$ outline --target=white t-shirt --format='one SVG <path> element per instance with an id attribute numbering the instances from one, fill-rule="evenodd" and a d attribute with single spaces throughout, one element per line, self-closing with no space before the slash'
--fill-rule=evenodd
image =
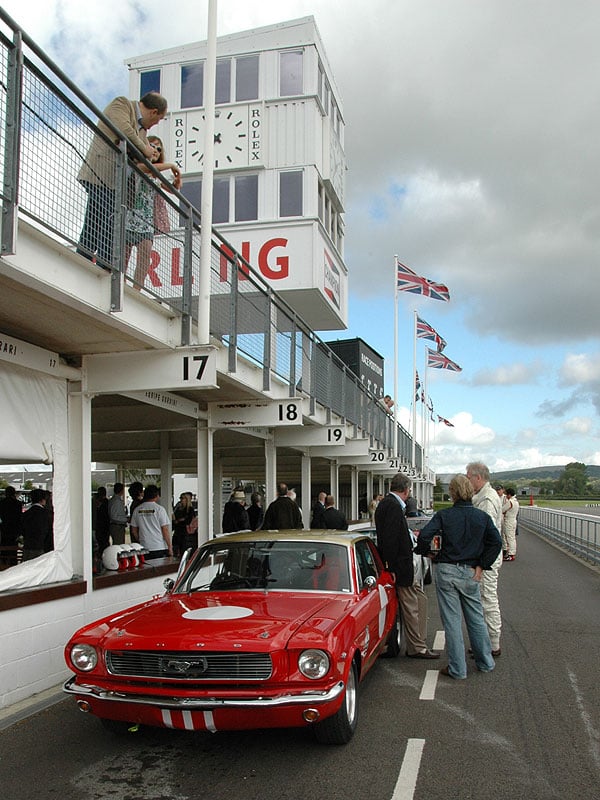
<path id="1" fill-rule="evenodd" d="M 146 501 L 137 506 L 133 513 L 131 521 L 131 526 L 138 529 L 139 540 L 141 545 L 149 551 L 165 550 L 168 547 L 162 533 L 162 526 L 166 525 L 170 527 L 170 521 L 166 510 L 158 502 L 152 501 Z"/>

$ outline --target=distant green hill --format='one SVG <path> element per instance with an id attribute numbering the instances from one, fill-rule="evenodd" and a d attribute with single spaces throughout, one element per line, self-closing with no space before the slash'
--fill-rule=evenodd
<path id="1" fill-rule="evenodd" d="M 566 465 L 561 466 L 548 466 L 533 468 L 525 468 L 491 473 L 492 482 L 500 480 L 505 481 L 511 480 L 516 481 L 532 479 L 550 479 L 557 480 L 564 470 Z M 590 478 L 596 478 L 600 477 L 600 466 L 592 465 L 587 465 L 586 475 Z"/>

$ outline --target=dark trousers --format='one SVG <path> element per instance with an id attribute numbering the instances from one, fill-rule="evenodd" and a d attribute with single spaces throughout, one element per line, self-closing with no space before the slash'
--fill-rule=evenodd
<path id="1" fill-rule="evenodd" d="M 79 254 L 89 259 L 96 257 L 97 263 L 104 267 L 110 268 L 112 264 L 114 229 L 114 217 L 115 191 L 102 184 L 93 184 L 83 180 L 83 183 L 88 195 L 87 208 L 77 250 Z"/>

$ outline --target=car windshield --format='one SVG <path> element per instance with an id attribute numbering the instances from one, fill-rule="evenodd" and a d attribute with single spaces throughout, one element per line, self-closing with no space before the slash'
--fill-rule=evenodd
<path id="1" fill-rule="evenodd" d="M 347 548 L 341 545 L 295 541 L 262 541 L 225 543 L 217 541 L 202 548 L 176 591 L 180 593 L 199 591 L 225 591 L 245 589 L 308 591 L 328 591 L 351 592 L 350 585 Z"/>

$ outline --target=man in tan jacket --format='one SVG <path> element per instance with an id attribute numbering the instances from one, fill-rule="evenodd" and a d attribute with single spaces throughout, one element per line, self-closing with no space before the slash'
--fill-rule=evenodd
<path id="1" fill-rule="evenodd" d="M 115 191 L 117 177 L 115 151 L 106 140 L 118 144 L 119 138 L 104 122 L 99 121 L 98 128 L 77 178 L 88 192 L 88 204 L 77 252 L 90 260 L 95 257 L 98 263 L 105 267 L 112 267 L 112 261 Z M 130 100 L 125 97 L 118 97 L 111 101 L 103 113 L 128 140 L 150 160 L 155 150 L 147 141 L 147 131 L 163 119 L 167 111 L 167 100 L 158 93 L 152 92 L 143 96 L 139 102 Z"/>

